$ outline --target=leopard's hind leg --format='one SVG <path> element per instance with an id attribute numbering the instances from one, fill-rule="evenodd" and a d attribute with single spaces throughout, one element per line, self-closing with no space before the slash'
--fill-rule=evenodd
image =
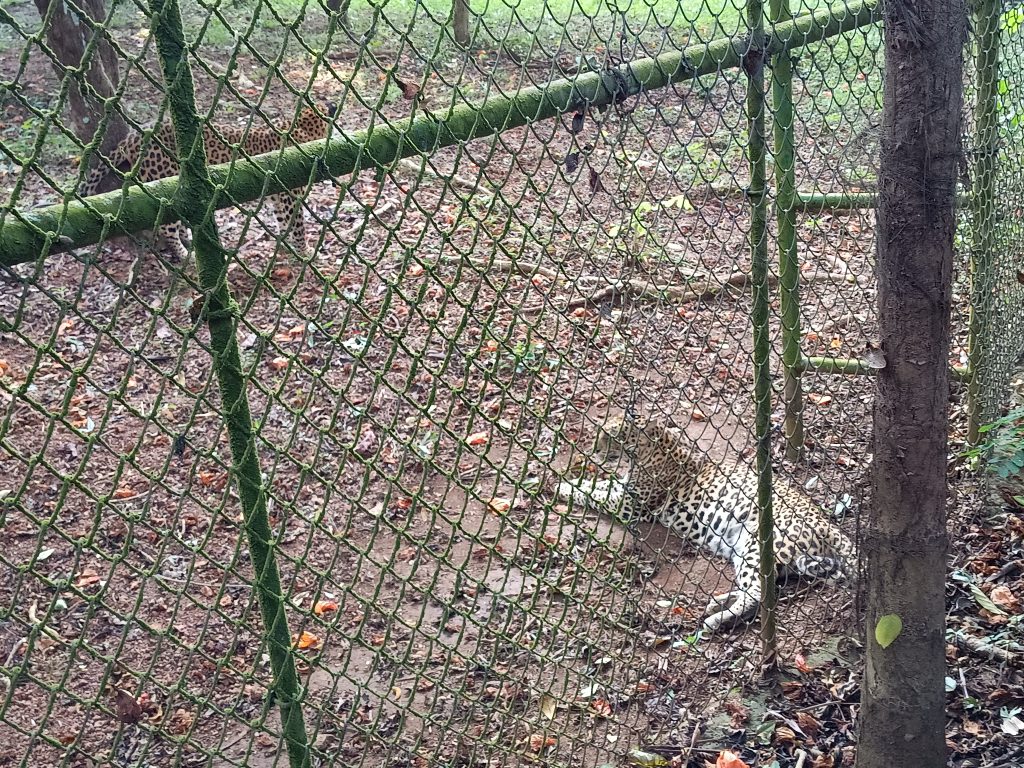
<path id="1" fill-rule="evenodd" d="M 273 213 L 280 237 L 277 250 L 281 251 L 281 242 L 285 243 L 299 256 L 307 256 L 306 231 L 302 198 L 292 192 L 288 192 L 272 196 L 270 200 Z"/>

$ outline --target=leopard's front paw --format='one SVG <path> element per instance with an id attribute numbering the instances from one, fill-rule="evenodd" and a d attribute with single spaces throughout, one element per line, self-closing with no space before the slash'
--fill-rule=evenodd
<path id="1" fill-rule="evenodd" d="M 557 497 L 563 500 L 580 500 L 581 495 L 577 485 L 569 481 L 562 481 L 557 484 L 555 492 Z"/>

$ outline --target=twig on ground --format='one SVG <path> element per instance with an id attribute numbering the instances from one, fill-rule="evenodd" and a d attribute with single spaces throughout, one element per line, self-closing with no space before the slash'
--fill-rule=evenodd
<path id="1" fill-rule="evenodd" d="M 449 175 L 435 170 L 425 161 L 418 161 L 412 158 L 404 158 L 399 162 L 402 167 L 411 172 L 418 174 L 424 174 L 440 180 L 451 186 L 484 198 L 493 198 L 494 194 L 484 186 L 482 182 L 459 176 L 453 173 Z"/>
<path id="2" fill-rule="evenodd" d="M 645 299 L 664 300 L 681 303 L 712 298 L 729 288 L 743 289 L 751 284 L 750 274 L 738 272 L 723 278 L 712 278 L 701 282 L 679 285 L 659 284 L 647 279 L 637 278 L 626 280 L 616 280 L 584 296 L 571 300 L 563 307 L 563 311 L 575 309 L 590 304 L 596 304 L 623 296 L 628 296 L 635 300 Z M 825 273 L 809 279 L 805 278 L 803 282 L 815 282 L 829 280 L 846 280 L 845 277 Z M 767 282 L 770 288 L 778 285 L 778 277 L 769 274 Z"/>
<path id="3" fill-rule="evenodd" d="M 559 273 L 554 270 L 541 266 L 533 262 L 517 261 L 502 259 L 495 259 L 489 263 L 456 256 L 441 256 L 437 263 L 444 264 L 469 266 L 481 272 L 497 272 L 513 274 L 519 274 L 526 277 L 531 277 L 535 275 L 541 275 L 553 281 L 559 279 Z"/>
<path id="4" fill-rule="evenodd" d="M 1015 646 L 1012 651 L 984 640 L 956 631 L 951 638 L 952 644 L 956 647 L 978 657 L 1014 666 L 1024 666 L 1024 659 L 1019 654 L 1014 652 L 1019 649 L 1024 650 L 1021 646 Z"/>
<path id="5" fill-rule="evenodd" d="M 735 272 L 724 278 L 713 278 L 698 282 L 690 282 L 683 284 L 660 284 L 646 278 L 617 279 L 610 282 L 596 276 L 580 276 L 572 281 L 578 288 L 604 282 L 602 286 L 594 288 L 584 295 L 569 301 L 558 310 L 564 312 L 626 296 L 636 300 L 648 299 L 682 303 L 711 298 L 730 288 L 743 289 L 752 284 L 750 275 L 743 272 Z M 481 272 L 497 272 L 523 275 L 529 277 L 541 275 L 555 282 L 564 279 L 560 273 L 533 262 L 502 259 L 485 262 L 454 256 L 439 257 L 438 263 L 469 266 Z M 808 278 L 804 278 L 803 282 L 837 281 L 850 281 L 847 276 L 824 273 Z M 522 309 L 524 315 L 542 311 L 545 305 L 535 305 Z M 778 276 L 768 275 L 768 288 L 778 286 Z"/>

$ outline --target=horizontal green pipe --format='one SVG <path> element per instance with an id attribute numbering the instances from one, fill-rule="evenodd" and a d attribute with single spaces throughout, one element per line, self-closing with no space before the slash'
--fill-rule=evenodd
<path id="1" fill-rule="evenodd" d="M 830 193 L 822 194 L 804 193 L 797 191 L 795 207 L 800 213 L 815 214 L 830 211 L 867 209 L 876 207 L 877 197 L 876 193 Z"/>
<path id="2" fill-rule="evenodd" d="M 431 154 L 441 148 L 488 136 L 588 106 L 604 106 L 636 94 L 739 66 L 749 47 L 747 37 L 718 40 L 626 64 L 610 70 L 587 73 L 520 90 L 510 96 L 493 96 L 480 104 L 455 107 L 444 114 L 430 113 L 352 133 L 336 133 L 332 138 L 209 168 L 211 179 L 222 191 L 217 207 L 250 201 L 267 194 L 304 187 L 310 182 L 343 176 L 368 167 L 389 167 L 402 157 Z M 136 233 L 179 218 L 168 204 L 177 188 L 176 176 L 89 198 L 89 207 L 74 200 L 30 211 L 0 210 L 0 264 L 9 266 L 30 261 L 55 252 L 93 244 L 111 235 Z M 766 55 L 781 53 L 876 22 L 877 0 L 863 0 L 855 3 L 841 3 L 775 26 L 771 35 L 766 37 Z"/>
<path id="3" fill-rule="evenodd" d="M 851 375 L 873 375 L 876 369 L 868 361 L 852 358 L 812 357 L 805 357 L 801 360 L 799 368 L 801 372 L 811 370 L 834 374 Z M 968 376 L 968 368 L 964 366 L 951 366 L 951 373 L 956 379 L 965 380 Z"/>
<path id="4" fill-rule="evenodd" d="M 877 203 L 877 194 L 872 192 L 864 193 L 829 193 L 821 194 L 797 192 L 795 207 L 798 212 L 806 214 L 816 214 L 831 211 L 839 211 L 869 209 L 876 207 Z M 970 204 L 970 196 L 961 194 L 958 198 L 958 205 L 965 206 Z"/>

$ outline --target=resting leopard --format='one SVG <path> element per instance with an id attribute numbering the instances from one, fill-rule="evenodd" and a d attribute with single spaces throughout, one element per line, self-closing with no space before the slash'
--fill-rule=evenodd
<path id="1" fill-rule="evenodd" d="M 735 589 L 713 598 L 707 607 L 704 628 L 709 631 L 754 619 L 761 601 L 757 531 L 757 474 L 742 463 L 718 463 L 691 449 L 679 430 L 655 419 L 641 426 L 634 418 L 627 416 L 610 419 L 599 433 L 594 446 L 595 457 L 602 462 L 622 455 L 631 465 L 626 479 L 562 481 L 556 491 L 563 499 L 595 507 L 628 524 L 647 521 L 659 522 L 680 536 L 715 555 L 730 559 L 735 571 Z M 782 571 L 832 582 L 852 580 L 856 565 L 854 545 L 803 491 L 776 476 L 773 500 L 775 559 Z"/>
<path id="2" fill-rule="evenodd" d="M 205 127 L 204 136 L 207 161 L 210 165 L 226 163 L 239 158 L 277 151 L 282 148 L 323 138 L 327 135 L 327 120 L 334 117 L 335 107 L 329 104 L 325 117 L 312 108 L 305 108 L 294 122 L 283 122 L 275 125 L 227 126 Z M 122 175 L 135 171 L 137 181 L 142 183 L 177 175 L 180 169 L 174 156 L 176 144 L 173 127 L 170 123 L 163 123 L 148 135 L 132 134 L 118 145 L 110 155 L 110 164 Z M 298 255 L 306 253 L 306 237 L 301 200 L 293 191 L 269 196 L 267 200 L 278 228 Z M 180 262 L 187 257 L 188 251 L 182 239 L 188 237 L 188 227 L 181 221 L 158 227 L 157 241 L 168 251 L 171 258 Z M 98 193 L 113 172 L 106 165 L 99 165 L 89 173 L 82 186 L 82 197 Z"/>

